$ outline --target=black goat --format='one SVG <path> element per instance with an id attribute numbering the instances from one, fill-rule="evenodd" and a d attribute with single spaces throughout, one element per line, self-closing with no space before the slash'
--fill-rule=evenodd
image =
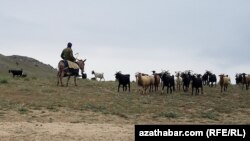
<path id="1" fill-rule="evenodd" d="M 209 85 L 208 78 L 209 80 L 208 75 L 208 71 L 206 71 L 202 77 L 203 85 Z"/>
<path id="2" fill-rule="evenodd" d="M 181 75 L 183 82 L 183 91 L 186 92 L 188 91 L 190 83 L 191 75 L 191 71 L 184 71 L 186 72 L 182 72 Z"/>
<path id="3" fill-rule="evenodd" d="M 121 72 L 117 72 L 115 75 L 115 77 L 118 81 L 119 82 L 118 87 L 118 93 L 119 91 L 120 85 L 123 85 L 123 91 L 126 91 L 127 89 L 127 85 L 129 89 L 129 93 L 130 91 L 130 75 L 128 74 L 122 74 Z"/>
<path id="4" fill-rule="evenodd" d="M 243 77 L 243 73 L 237 73 L 235 76 L 235 80 L 237 85 L 240 85 L 238 84 L 242 83 Z"/>
<path id="5" fill-rule="evenodd" d="M 215 74 L 211 73 L 210 71 L 206 71 L 204 75 L 202 76 L 203 84 L 205 85 L 209 85 L 207 86 L 213 87 L 214 84 L 216 86 L 217 79 Z"/>
<path id="6" fill-rule="evenodd" d="M 192 84 L 192 96 L 193 94 L 194 87 L 196 90 L 196 95 L 199 94 L 199 88 L 201 88 L 201 94 L 203 94 L 203 85 L 202 81 L 201 74 L 197 74 L 199 75 L 193 75 L 191 76 Z"/>
<path id="7" fill-rule="evenodd" d="M 214 84 L 216 86 L 217 79 L 215 74 L 210 74 L 209 76 L 209 80 L 208 80 L 210 88 L 211 86 L 212 88 Z M 210 82 L 211 82 L 211 83 L 210 84 Z"/>
<path id="8" fill-rule="evenodd" d="M 161 78 L 163 83 L 162 92 L 163 92 L 165 85 L 167 88 L 167 94 L 169 90 L 170 88 L 170 93 L 173 93 L 171 92 L 176 90 L 175 89 L 175 84 L 174 75 L 171 76 L 170 73 L 166 72 L 164 72 L 163 71 L 162 76 Z M 173 90 L 172 89 L 173 87 Z"/>
<path id="9" fill-rule="evenodd" d="M 87 79 L 87 74 L 86 73 L 82 73 L 82 79 Z"/>
<path id="10" fill-rule="evenodd" d="M 13 69 L 9 70 L 9 73 L 12 73 L 13 77 L 18 76 L 20 76 L 21 77 L 23 73 L 22 69 L 20 70 L 16 70 Z"/>

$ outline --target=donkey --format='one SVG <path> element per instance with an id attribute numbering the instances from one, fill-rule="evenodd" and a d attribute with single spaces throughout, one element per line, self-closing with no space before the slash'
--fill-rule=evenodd
<path id="1" fill-rule="evenodd" d="M 69 67 L 65 67 L 65 64 L 63 60 L 61 60 L 58 64 L 58 70 L 57 77 L 58 79 L 57 84 L 58 87 L 60 81 L 61 86 L 64 86 L 62 82 L 62 78 L 67 76 L 68 77 L 66 86 L 68 86 L 68 81 L 69 83 L 70 76 L 74 76 L 74 82 L 75 86 L 77 86 L 76 82 L 76 78 L 78 75 L 79 69 L 76 69 L 73 73 L 67 74 L 69 73 L 65 73 L 70 71 Z M 86 59 L 84 60 L 77 60 L 77 62 L 76 62 L 78 65 L 81 71 L 81 74 L 83 74 L 84 70 L 85 63 Z"/>

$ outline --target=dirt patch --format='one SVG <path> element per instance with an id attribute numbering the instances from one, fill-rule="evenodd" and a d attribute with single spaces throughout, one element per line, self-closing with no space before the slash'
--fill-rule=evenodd
<path id="1" fill-rule="evenodd" d="M 8 140 L 21 141 L 27 141 L 31 140 L 42 141 L 46 140 L 53 141 L 75 141 L 84 140 L 89 141 L 112 140 L 127 141 L 134 140 L 133 130 L 134 126 L 125 124 L 98 124 L 76 123 L 67 123 L 63 122 L 45 123 L 33 122 L 35 123 L 23 122 L 0 122 L 0 135 L 2 141 Z"/>
<path id="2" fill-rule="evenodd" d="M 209 124 L 224 124 L 245 123 L 249 122 L 248 114 L 249 116 L 249 111 L 243 110 L 244 111 L 237 110 L 231 115 L 221 113 L 221 117 L 220 115 L 219 118 L 213 118 L 213 114 L 205 111 L 202 118 L 192 118 L 184 116 L 178 117 L 171 116 L 171 114 L 167 113 L 164 115 L 157 115 L 148 114 L 138 115 L 123 117 L 115 115 L 108 114 L 104 114 L 99 112 L 85 111 L 74 110 L 66 108 L 59 108 L 50 110 L 47 109 L 31 110 L 32 109 L 15 111 L 11 110 L 3 109 L 0 111 L 0 135 L 1 141 L 28 141 L 32 140 L 41 141 L 47 140 L 52 141 L 77 141 L 81 140 L 85 141 L 92 141 L 109 140 L 129 141 L 134 140 L 134 125 L 137 124 Z M 240 118 L 236 115 L 241 115 L 241 118 Z"/>
<path id="3" fill-rule="evenodd" d="M 81 112 L 73 111 L 69 111 L 66 109 L 60 109 L 59 111 L 55 112 L 47 110 L 33 110 L 21 115 L 18 111 L 8 111 L 2 112 L 0 119 L 1 119 L 0 126 L 0 133 L 1 141 L 10 141 L 8 140 L 17 141 L 28 141 L 32 140 L 41 141 L 47 140 L 52 141 L 76 141 L 83 140 L 89 141 L 112 140 L 127 141 L 134 140 L 134 124 L 133 124 L 125 119 L 116 116 L 110 115 L 105 115 L 88 111 Z"/>
<path id="4" fill-rule="evenodd" d="M 158 93 L 143 95 L 138 94 L 136 85 L 130 93 L 116 93 L 117 89 L 117 83 L 111 82 L 79 81 L 79 87 L 56 87 L 53 80 L 44 80 L 29 78 L 31 79 L 9 79 L 8 83 L 0 85 L 1 90 L 0 99 L 0 136 L 1 140 L 7 140 L 18 141 L 23 140 L 27 141 L 32 140 L 41 141 L 48 140 L 52 141 L 59 140 L 88 140 L 134 140 L 134 125 L 139 124 L 250 124 L 249 116 L 250 112 L 249 100 L 250 96 L 246 91 L 233 87 L 231 93 L 220 93 L 220 88 L 218 87 L 215 89 L 205 88 L 206 92 L 204 95 L 194 96 L 182 92 L 171 94 L 162 94 Z"/>

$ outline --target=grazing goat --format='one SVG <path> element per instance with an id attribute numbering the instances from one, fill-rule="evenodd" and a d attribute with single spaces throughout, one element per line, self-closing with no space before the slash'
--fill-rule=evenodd
<path id="1" fill-rule="evenodd" d="M 162 94 L 165 86 L 167 87 L 167 94 L 170 88 L 170 93 L 172 93 L 172 87 L 174 92 L 175 90 L 175 84 L 174 75 L 171 76 L 169 72 L 165 71 L 166 72 L 162 72 L 162 77 L 161 78 L 163 83 L 162 92 Z"/>
<path id="2" fill-rule="evenodd" d="M 97 81 L 97 77 L 98 78 L 100 79 L 100 82 L 103 78 L 105 82 L 104 75 L 104 73 L 98 73 L 93 70 L 92 69 L 92 73 L 95 77 Z"/>
<path id="3" fill-rule="evenodd" d="M 130 91 L 130 75 L 128 74 L 122 74 L 121 72 L 117 72 L 115 75 L 115 77 L 118 81 L 119 82 L 118 87 L 118 91 L 119 93 L 120 85 L 123 85 L 123 91 L 126 91 L 127 89 L 127 85 L 129 89 L 129 93 Z"/>
<path id="4" fill-rule="evenodd" d="M 135 75 L 137 83 L 139 87 L 142 87 L 143 91 L 142 89 L 142 94 L 146 94 L 146 91 L 149 86 L 150 88 L 151 83 L 151 79 L 150 76 L 140 73 L 136 73 L 136 75 Z"/>
<path id="5" fill-rule="evenodd" d="M 8 71 L 10 72 L 8 73 L 12 73 L 14 79 L 15 76 L 20 76 L 21 77 L 23 73 L 22 69 L 20 70 L 16 70 L 12 69 Z"/>
<path id="6" fill-rule="evenodd" d="M 203 75 L 199 74 L 197 75 L 193 75 L 191 76 L 192 84 L 192 96 L 193 94 L 194 87 L 196 90 L 196 95 L 199 94 L 199 88 L 201 88 L 201 94 L 203 94 L 203 85 L 201 76 Z"/>
<path id="7" fill-rule="evenodd" d="M 247 73 L 242 73 L 242 84 L 243 84 L 242 88 L 243 90 L 245 84 L 246 86 L 246 90 L 250 89 L 249 88 L 250 80 L 250 75 L 245 74 Z"/>
<path id="8" fill-rule="evenodd" d="M 230 83 L 230 77 L 229 79 L 228 75 L 227 75 L 222 74 L 218 76 L 220 77 L 219 83 L 221 87 L 221 93 L 223 91 L 227 91 L 227 88 Z"/>

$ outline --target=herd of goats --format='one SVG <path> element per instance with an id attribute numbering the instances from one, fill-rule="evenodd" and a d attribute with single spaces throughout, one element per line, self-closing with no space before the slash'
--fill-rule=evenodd
<path id="1" fill-rule="evenodd" d="M 187 92 L 191 84 L 192 94 L 193 95 L 195 89 L 195 94 L 203 93 L 203 86 L 207 85 L 211 87 L 215 86 L 217 82 L 217 78 L 215 74 L 211 73 L 211 71 L 206 71 L 203 75 L 194 73 L 193 74 L 191 70 L 187 70 L 183 72 L 177 71 L 179 72 L 175 72 L 175 75 L 171 75 L 168 71 L 162 71 L 161 73 L 157 73 L 154 71 L 152 71 L 152 75 L 150 75 L 143 73 L 136 73 L 135 76 L 138 87 L 142 88 L 142 94 L 145 94 L 148 90 L 149 92 L 158 91 L 158 87 L 162 84 L 162 93 L 166 86 L 168 94 L 168 92 L 172 93 L 175 89 L 176 87 L 180 92 L 181 88 L 184 92 Z M 115 73 L 115 77 L 118 82 L 118 93 L 121 85 L 123 86 L 123 91 L 127 91 L 127 88 L 130 93 L 130 74 L 123 74 L 120 72 Z M 237 73 L 235 76 L 235 80 L 237 85 L 242 83 L 242 90 L 244 87 L 247 91 L 249 89 L 250 79 L 250 74 L 242 73 Z M 217 75 L 219 76 L 219 80 L 218 84 L 219 84 L 221 88 L 221 92 L 226 91 L 228 86 L 231 82 L 230 78 L 228 75 L 222 74 L 221 75 Z M 14 78 L 16 76 L 25 77 L 28 75 L 21 70 L 9 70 L 9 73 L 12 73 Z M 95 76 L 91 79 L 96 81 L 99 77 L 99 81 L 100 80 L 104 79 L 104 73 L 98 73 L 92 70 L 92 74 Z M 86 78 L 86 74 L 85 74 L 83 78 Z"/>
<path id="2" fill-rule="evenodd" d="M 206 71 L 203 75 L 194 73 L 193 74 L 191 70 L 186 70 L 188 71 L 180 72 L 175 72 L 175 75 L 171 75 L 168 71 L 163 71 L 160 73 L 156 73 L 154 70 L 152 75 L 150 75 L 142 73 L 137 73 L 135 74 L 136 80 L 137 85 L 141 88 L 142 88 L 142 94 L 144 94 L 148 91 L 150 92 L 157 91 L 160 84 L 162 84 L 162 93 L 165 87 L 167 88 L 167 94 L 170 90 L 170 93 L 175 90 L 175 86 L 180 92 L 181 88 L 184 92 L 187 92 L 189 88 L 189 85 L 191 85 L 192 91 L 192 96 L 194 92 L 195 89 L 195 92 L 196 96 L 200 91 L 202 95 L 203 93 L 203 86 L 207 85 L 211 87 L 215 86 L 217 82 L 217 78 L 215 74 L 211 73 L 210 71 Z M 121 85 L 123 86 L 123 91 L 126 91 L 128 86 L 128 90 L 130 91 L 130 75 L 128 74 L 123 74 L 120 72 L 116 72 L 115 76 L 119 83 L 118 86 L 118 92 Z M 248 90 L 250 82 L 250 76 L 245 73 L 241 73 L 235 75 L 236 84 L 242 84 L 242 90 L 245 86 L 247 91 Z M 228 86 L 231 82 L 230 78 L 228 75 L 222 74 L 217 76 L 219 76 L 219 84 L 221 88 L 221 92 L 226 91 Z"/>
<path id="3" fill-rule="evenodd" d="M 191 85 L 192 91 L 192 96 L 194 92 L 195 89 L 195 94 L 203 93 L 203 86 L 207 85 L 211 87 L 215 86 L 217 82 L 217 78 L 215 74 L 211 73 L 211 71 L 206 71 L 203 75 L 194 73 L 193 74 L 191 70 L 187 70 L 183 72 L 177 71 L 179 72 L 175 72 L 175 75 L 171 75 L 168 71 L 163 71 L 160 73 L 156 73 L 154 70 L 152 75 L 150 75 L 143 73 L 139 73 L 139 72 L 135 74 L 136 82 L 139 87 L 142 88 L 142 93 L 146 93 L 148 89 L 149 92 L 157 91 L 161 83 L 162 85 L 162 93 L 165 87 L 167 88 L 167 93 L 170 92 L 175 91 L 175 88 L 180 91 L 181 89 L 185 92 L 187 92 L 189 88 L 190 84 Z M 130 91 L 130 74 L 122 74 L 121 72 L 117 72 L 115 75 L 117 81 L 119 82 L 118 87 L 118 93 L 121 85 L 123 86 L 123 91 Z M 235 76 L 236 84 L 242 84 L 242 90 L 245 86 L 247 91 L 248 90 L 250 82 L 250 76 L 245 73 L 237 73 Z M 219 76 L 219 84 L 221 88 L 221 92 L 226 91 L 228 86 L 231 82 L 230 78 L 228 75 L 222 74 L 217 76 Z M 99 79 L 100 80 L 104 79 L 104 73 L 99 73 L 92 71 L 92 74 L 96 77 L 92 78 L 95 80 Z"/>

